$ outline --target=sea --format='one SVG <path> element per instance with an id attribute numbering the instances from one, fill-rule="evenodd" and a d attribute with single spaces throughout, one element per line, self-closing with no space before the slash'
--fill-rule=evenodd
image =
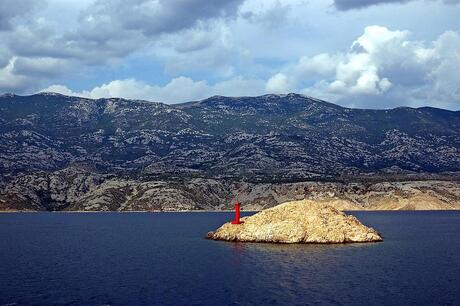
<path id="1" fill-rule="evenodd" d="M 232 219 L 231 212 L 131 213 L 0 213 L 0 305 L 288 305 L 460 305 L 460 211 L 398 211 L 394 212 L 349 212 L 357 217 L 365 224 L 373 227 L 383 235 L 385 241 L 378 243 L 331 245 L 281 245 L 261 243 L 219 242 L 203 239 L 207 232 Z"/>

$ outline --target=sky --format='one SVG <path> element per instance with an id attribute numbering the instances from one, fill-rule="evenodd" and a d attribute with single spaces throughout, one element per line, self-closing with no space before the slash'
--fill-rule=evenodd
<path id="1" fill-rule="evenodd" d="M 117 97 L 176 103 L 203 99 L 213 95 L 236 96 L 252 96 L 270 93 L 282 94 L 292 92 L 304 94 L 349 107 L 370 108 L 416 107 L 427 106 L 460 110 L 460 0 L 191 0 L 0 0 L 0 93 L 30 94 L 42 91 L 49 91 L 92 98 Z"/>

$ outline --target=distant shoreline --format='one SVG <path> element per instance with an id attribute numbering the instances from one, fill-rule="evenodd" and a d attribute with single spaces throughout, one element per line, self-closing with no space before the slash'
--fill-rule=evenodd
<path id="1" fill-rule="evenodd" d="M 233 212 L 233 210 L 183 210 L 173 211 L 151 210 L 135 210 L 113 211 L 83 211 L 79 210 L 71 211 L 47 211 L 25 210 L 0 210 L 0 213 L 192 213 L 219 212 L 226 213 Z M 261 210 L 253 210 L 249 211 L 245 210 L 242 210 L 243 213 L 248 212 L 258 212 Z"/>
<path id="2" fill-rule="evenodd" d="M 132 211 L 43 211 L 21 210 L 5 210 L 7 211 L 0 210 L 0 214 L 21 213 L 83 213 L 231 213 L 235 211 L 231 210 L 192 210 L 170 211 L 163 211 L 159 210 L 153 211 L 142 210 Z M 454 212 L 456 211 L 460 211 L 460 209 L 443 209 L 421 210 L 385 210 L 342 210 L 348 212 L 411 212 L 444 211 L 450 211 Z M 256 213 L 262 210 L 242 210 L 241 213 Z"/>

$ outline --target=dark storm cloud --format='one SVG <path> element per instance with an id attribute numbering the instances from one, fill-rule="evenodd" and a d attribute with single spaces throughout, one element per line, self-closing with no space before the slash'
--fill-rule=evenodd
<path id="1" fill-rule="evenodd" d="M 12 29 L 7 43 L 9 47 L 15 54 L 26 57 L 51 57 L 65 59 L 76 59 L 90 65 L 98 65 L 112 59 L 121 58 L 158 40 L 162 34 L 182 33 L 186 29 L 190 31 L 198 24 L 202 25 L 211 20 L 231 17 L 235 17 L 242 0 L 218 0 L 214 1 L 202 0 L 162 0 L 158 1 L 146 0 L 99 0 L 80 13 L 77 27 L 63 32 L 46 24 L 34 24 L 16 29 Z M 203 48 L 202 44 L 212 44 L 211 40 L 202 39 L 199 45 L 193 48 Z"/>
<path id="2" fill-rule="evenodd" d="M 334 0 L 334 5 L 337 9 L 345 11 L 345 10 L 358 9 L 367 7 L 380 4 L 397 3 L 405 3 L 411 1 L 415 1 L 413 0 Z M 460 0 L 445 0 L 441 2 L 443 2 L 447 4 L 456 4 L 460 3 Z"/>
<path id="3" fill-rule="evenodd" d="M 205 21 L 210 19 L 235 16 L 239 5 L 244 1 L 240 0 L 217 0 L 213 1 L 205 0 L 162 0 L 158 1 L 144 0 L 119 0 L 115 1 L 102 0 L 98 1 L 81 15 L 81 21 L 83 28 L 87 27 L 91 29 L 95 26 L 102 27 L 105 33 L 111 32 L 104 25 L 111 25 L 112 30 L 114 25 L 120 29 L 130 31 L 139 31 L 147 36 L 154 36 L 159 34 L 176 32 L 186 28 L 193 27 L 198 21 Z M 92 32 L 82 32 L 92 39 L 97 39 Z"/>
<path id="4" fill-rule="evenodd" d="M 42 17 L 47 0 L 0 0 L 0 70 L 0 92 L 11 91 L 20 92 L 30 87 L 35 77 L 37 83 L 79 70 L 83 67 L 99 66 L 115 62 L 138 50 L 151 46 L 167 37 L 175 37 L 178 42 L 191 37 L 180 52 L 187 52 L 206 48 L 213 44 L 214 39 L 206 34 L 212 31 L 214 22 L 236 17 L 243 0 L 106 0 L 97 0 L 78 13 L 76 22 L 61 28 L 52 20 Z"/>
<path id="5" fill-rule="evenodd" d="M 198 24 L 202 25 L 211 20 L 220 18 L 235 17 L 242 0 L 218 0 L 214 1 L 202 0 L 161 0 L 157 1 L 147 0 L 99 0 L 80 13 L 78 27 L 73 30 L 63 33 L 59 36 L 50 35 L 49 29 L 28 29 L 34 34 L 28 35 L 22 35 L 27 33 L 18 33 L 13 42 L 16 52 L 22 55 L 31 56 L 50 56 L 64 58 L 73 58 L 81 60 L 89 64 L 99 64 L 105 60 L 123 57 L 160 39 L 160 35 L 181 33 L 185 30 L 191 30 Z M 40 37 L 32 47 L 25 48 L 34 37 Z M 212 43 L 203 39 L 202 43 Z"/>

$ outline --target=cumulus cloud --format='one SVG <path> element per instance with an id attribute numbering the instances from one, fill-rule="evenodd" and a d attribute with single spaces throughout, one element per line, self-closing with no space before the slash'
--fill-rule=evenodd
<path id="1" fill-rule="evenodd" d="M 144 82 L 132 79 L 115 80 L 87 91 L 75 92 L 63 85 L 53 85 L 40 91 L 47 92 L 55 92 L 67 95 L 71 95 L 92 98 L 98 98 L 119 97 L 135 99 L 142 99 L 150 101 L 158 101 L 168 103 L 177 103 L 203 99 L 213 95 L 244 96 L 265 93 L 264 86 L 264 82 L 260 80 L 248 79 L 237 77 L 211 85 L 205 80 L 195 81 L 190 78 L 181 76 L 173 79 L 162 87 L 154 84 L 148 84 Z"/>
<path id="2" fill-rule="evenodd" d="M 25 90 L 31 87 L 34 82 L 33 78 L 27 77 L 29 76 L 18 75 L 14 73 L 14 69 L 17 58 L 15 56 L 9 60 L 7 65 L 0 70 L 0 89 L 5 92 L 15 92 Z"/>
<path id="3" fill-rule="evenodd" d="M 362 11 L 359 18 L 350 9 L 391 2 L 406 2 L 386 0 L 364 1 L 355 0 L 327 2 L 319 0 L 235 0 L 225 1 L 189 0 L 81 0 L 77 1 L 47 0 L 49 5 L 44 5 L 45 0 L 5 0 L 0 2 L 0 92 L 30 93 L 45 88 L 67 94 L 74 94 L 91 97 L 115 96 L 163 101 L 170 103 L 199 99 L 215 94 L 236 96 L 269 93 L 302 92 L 348 106 L 381 107 L 428 104 L 458 109 L 460 104 L 458 79 L 456 69 L 459 65 L 459 33 L 448 29 L 456 29 L 457 12 L 460 6 L 445 6 L 460 0 L 441 0 L 411 1 L 393 16 L 386 15 L 394 8 L 384 7 L 379 10 Z M 85 91 L 73 92 L 70 88 L 83 88 L 79 81 L 88 84 Z M 344 13 L 331 15 L 330 3 Z M 425 23 L 415 21 L 415 14 L 425 17 Z M 367 26 L 375 22 L 385 26 Z"/>
<path id="4" fill-rule="evenodd" d="M 391 31 L 385 27 L 375 26 L 370 26 L 365 29 L 364 34 L 357 39 L 352 45 L 348 53 L 340 54 L 330 54 L 324 53 L 309 57 L 304 56 L 300 58 L 296 65 L 288 68 L 284 74 L 291 75 L 291 82 L 296 83 L 298 87 L 306 79 L 314 80 L 319 78 L 320 80 L 315 88 L 322 88 L 332 94 L 338 95 L 379 94 L 384 92 L 391 87 L 391 83 L 387 77 L 382 77 L 380 72 L 382 71 L 381 62 L 386 60 L 388 55 L 387 50 L 399 49 L 403 44 L 409 32 L 401 31 Z"/>
<path id="5" fill-rule="evenodd" d="M 264 80 L 259 78 L 231 77 L 211 85 L 205 80 L 196 81 L 191 78 L 182 76 L 174 78 L 164 85 L 149 84 L 135 79 L 123 79 L 110 82 L 82 92 L 73 92 L 63 85 L 54 85 L 44 90 L 94 98 L 112 97 L 139 98 L 152 101 L 161 101 L 169 103 L 175 103 L 201 99 L 214 95 L 242 96 L 269 93 L 284 93 L 296 91 L 348 106 L 378 108 L 383 108 L 404 105 L 416 106 L 429 105 L 458 109 L 460 105 L 460 80 L 457 76 L 457 69 L 460 65 L 460 33 L 453 31 L 447 31 L 431 42 L 411 40 L 411 33 L 407 31 L 393 30 L 380 26 L 370 26 L 365 28 L 363 34 L 350 44 L 348 51 L 331 54 L 326 53 L 310 56 L 302 56 L 294 63 L 285 65 L 283 69 Z"/>
<path id="6" fill-rule="evenodd" d="M 288 84 L 305 93 L 346 105 L 372 107 L 383 107 L 401 105 L 442 105 L 457 109 L 460 105 L 459 87 L 460 88 L 459 78 L 455 76 L 455 67 L 459 67 L 460 55 L 460 36 L 459 32 L 449 31 L 444 33 L 431 43 L 410 40 L 411 33 L 407 31 L 393 30 L 380 26 L 370 26 L 365 28 L 364 33 L 354 41 L 348 51 L 336 54 L 324 53 L 309 57 L 301 57 L 297 63 L 286 66 L 281 72 L 274 75 L 267 84 L 267 88 L 275 89 L 282 88 Z"/>
<path id="7" fill-rule="evenodd" d="M 416 1 L 414 0 L 334 0 L 334 6 L 339 10 L 345 10 L 358 9 L 367 7 L 380 4 L 403 3 L 409 2 L 412 1 Z M 442 2 L 446 4 L 456 4 L 460 3 L 460 0 L 443 0 Z"/>
<path id="8" fill-rule="evenodd" d="M 212 25 L 235 17 L 243 0 L 218 1 L 196 0 L 187 1 L 177 0 L 118 0 L 114 1 L 100 0 L 88 3 L 86 8 L 79 12 L 77 21 L 70 27 L 61 27 L 52 20 L 42 17 L 38 9 L 43 8 L 46 0 L 0 0 L 0 32 L 2 43 L 0 47 L 0 67 L 7 65 L 13 56 L 17 58 L 8 73 L 18 78 L 11 78 L 11 84 L 7 84 L 8 78 L 4 79 L 0 92 L 12 89 L 16 92 L 22 91 L 24 87 L 14 87 L 19 76 L 28 74 L 27 78 L 41 74 L 36 80 L 37 85 L 65 74 L 75 74 L 72 68 L 98 67 L 115 64 L 130 55 L 144 49 L 157 50 L 162 48 L 173 58 L 176 54 L 193 52 L 216 44 L 224 34 Z M 168 40 L 178 42 L 164 48 Z M 209 66 L 213 66 L 219 59 L 215 57 Z M 180 62 L 167 59 L 166 62 Z M 228 76 L 229 67 L 225 67 Z M 222 47 L 220 43 L 215 48 Z M 24 15 L 31 18 L 24 19 Z"/>
<path id="9" fill-rule="evenodd" d="M 337 65 L 342 59 L 342 54 L 334 54 L 323 53 L 310 57 L 306 56 L 302 56 L 297 63 L 294 68 L 294 73 L 298 78 L 303 76 L 307 77 L 311 75 L 327 76 L 334 72 Z"/>
<path id="10" fill-rule="evenodd" d="M 268 80 L 266 84 L 266 89 L 268 92 L 279 93 L 285 93 L 289 91 L 290 87 L 288 78 L 285 74 L 281 73 L 277 73 Z"/>
<path id="11" fill-rule="evenodd" d="M 458 69 L 460 66 L 460 36 L 459 32 L 449 31 L 442 34 L 434 43 L 432 48 L 427 48 L 422 55 L 426 56 L 426 61 L 432 63 L 433 69 L 427 73 L 427 78 L 433 85 L 433 89 L 434 89 L 429 97 L 432 99 L 442 99 L 446 101 L 451 101 L 460 104 L 460 79 Z"/>
<path id="12" fill-rule="evenodd" d="M 66 1 L 66 5 L 75 7 L 74 16 L 69 15 L 68 21 L 57 16 L 59 12 L 48 13 L 38 10 L 46 0 L 17 0 L 14 6 L 10 0 L 6 0 L 0 3 L 6 7 L 0 13 L 0 17 L 8 16 L 8 30 L 0 36 L 0 67 L 7 65 L 13 56 L 18 57 L 10 74 L 36 76 L 35 84 L 41 87 L 45 84 L 53 84 L 53 81 L 63 75 L 70 79 L 76 75 L 105 68 L 124 65 L 129 57 L 143 57 L 146 61 L 162 63 L 157 73 L 165 75 L 163 80 L 183 75 L 206 75 L 207 79 L 229 79 L 245 72 L 237 70 L 250 70 L 255 54 L 249 54 L 245 43 L 237 40 L 241 33 L 246 31 L 247 26 L 267 28 L 275 28 L 286 19 L 292 3 L 302 1 L 298 0 L 285 3 L 276 0 L 270 1 L 246 0 L 219 0 L 215 1 L 201 0 L 120 0 L 110 1 L 106 0 L 84 1 Z M 0 92 L 12 89 L 20 93 L 26 88 L 7 85 L 5 80 L 5 86 L 0 88 Z M 60 0 L 47 0 L 51 11 Z M 31 14 L 29 18 L 17 18 Z M 35 86 L 28 91 L 36 90 Z M 244 11 L 239 10 L 244 5 Z"/>

